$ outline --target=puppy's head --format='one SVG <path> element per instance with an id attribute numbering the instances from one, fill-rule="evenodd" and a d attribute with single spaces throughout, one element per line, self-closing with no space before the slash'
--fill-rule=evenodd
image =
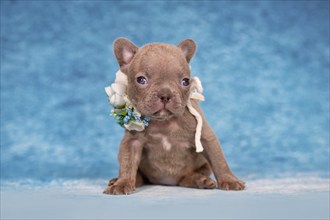
<path id="1" fill-rule="evenodd" d="M 190 73 L 189 62 L 196 50 L 196 46 L 193 40 L 189 39 L 184 40 L 177 46 L 160 43 L 156 43 L 148 44 L 140 48 L 136 47 L 132 42 L 124 38 L 119 38 L 114 43 L 114 52 L 120 66 L 121 71 L 127 75 L 128 79 L 128 96 L 137 110 L 143 114 L 151 117 L 152 119 L 165 120 L 172 117 L 181 115 L 184 111 L 189 97 L 190 87 Z"/>

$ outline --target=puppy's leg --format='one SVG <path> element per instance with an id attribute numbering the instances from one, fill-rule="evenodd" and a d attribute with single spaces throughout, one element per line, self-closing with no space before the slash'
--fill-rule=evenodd
<path id="1" fill-rule="evenodd" d="M 137 172 L 141 157 L 142 153 L 143 144 L 130 133 L 126 131 L 125 135 L 120 145 L 119 153 L 118 157 L 119 161 L 119 178 L 115 181 L 111 181 L 114 183 L 105 189 L 103 193 L 108 194 L 118 195 L 123 194 L 129 194 L 135 191 L 136 180 Z"/>
<path id="2" fill-rule="evenodd" d="M 143 185 L 145 183 L 144 179 L 139 171 L 138 170 L 136 177 L 135 187 L 139 187 Z M 109 181 L 108 186 L 112 186 L 113 185 L 117 182 L 118 178 L 114 178 L 110 180 Z"/>
<path id="3" fill-rule="evenodd" d="M 212 189 L 216 187 L 216 182 L 209 177 L 210 173 L 211 175 L 211 170 L 209 164 L 206 163 L 200 168 L 191 174 L 187 175 L 180 180 L 179 185 L 180 186 L 192 188 L 207 189 Z"/>
<path id="4" fill-rule="evenodd" d="M 201 141 L 204 148 L 203 154 L 210 164 L 213 172 L 218 184 L 218 188 L 226 190 L 243 190 L 245 187 L 245 183 L 234 176 L 227 163 L 224 155 L 221 149 L 221 145 L 216 136 L 211 128 L 208 124 L 204 115 L 202 111 L 196 102 L 192 102 L 193 106 L 201 115 L 203 119 L 202 133 L 201 137 Z"/>
<path id="5" fill-rule="evenodd" d="M 221 145 L 213 131 L 208 125 L 204 119 L 202 134 L 202 144 L 204 148 L 203 154 L 210 163 L 214 174 L 217 180 L 218 184 L 218 188 L 225 190 L 243 190 L 245 187 L 245 183 L 234 176 L 227 163 L 224 155 L 221 149 Z"/>

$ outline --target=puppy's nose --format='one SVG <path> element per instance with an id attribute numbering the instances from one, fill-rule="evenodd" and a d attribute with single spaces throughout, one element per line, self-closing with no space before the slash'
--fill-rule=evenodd
<path id="1" fill-rule="evenodd" d="M 167 96 L 161 96 L 160 98 L 163 103 L 168 103 L 170 101 L 171 97 Z"/>
<path id="2" fill-rule="evenodd" d="M 160 92 L 159 90 L 158 97 L 161 101 L 162 102 L 165 104 L 169 102 L 173 95 L 172 96 L 172 92 L 168 89 L 162 89 Z"/>

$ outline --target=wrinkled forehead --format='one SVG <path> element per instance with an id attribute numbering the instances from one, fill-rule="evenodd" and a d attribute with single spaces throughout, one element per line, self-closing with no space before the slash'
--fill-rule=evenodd
<path id="1" fill-rule="evenodd" d="M 190 74 L 189 66 L 185 59 L 181 49 L 175 46 L 171 45 L 161 44 L 155 45 L 148 45 L 143 47 L 139 49 L 134 60 L 132 64 L 133 66 L 133 73 L 137 74 L 142 72 L 152 76 L 168 76 L 172 75 L 189 76 Z"/>

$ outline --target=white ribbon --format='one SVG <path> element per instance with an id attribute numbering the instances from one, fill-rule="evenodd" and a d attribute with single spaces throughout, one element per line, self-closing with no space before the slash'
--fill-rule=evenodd
<path id="1" fill-rule="evenodd" d="M 201 141 L 202 122 L 203 123 L 202 117 L 199 113 L 192 105 L 191 100 L 194 99 L 198 101 L 204 101 L 204 96 L 202 95 L 203 89 L 201 82 L 198 77 L 193 77 L 193 78 L 191 81 L 191 90 L 189 99 L 187 103 L 188 110 L 189 110 L 192 115 L 196 118 L 197 122 L 196 130 L 195 134 L 195 138 L 196 152 L 201 152 L 203 151 L 203 147 Z"/>

